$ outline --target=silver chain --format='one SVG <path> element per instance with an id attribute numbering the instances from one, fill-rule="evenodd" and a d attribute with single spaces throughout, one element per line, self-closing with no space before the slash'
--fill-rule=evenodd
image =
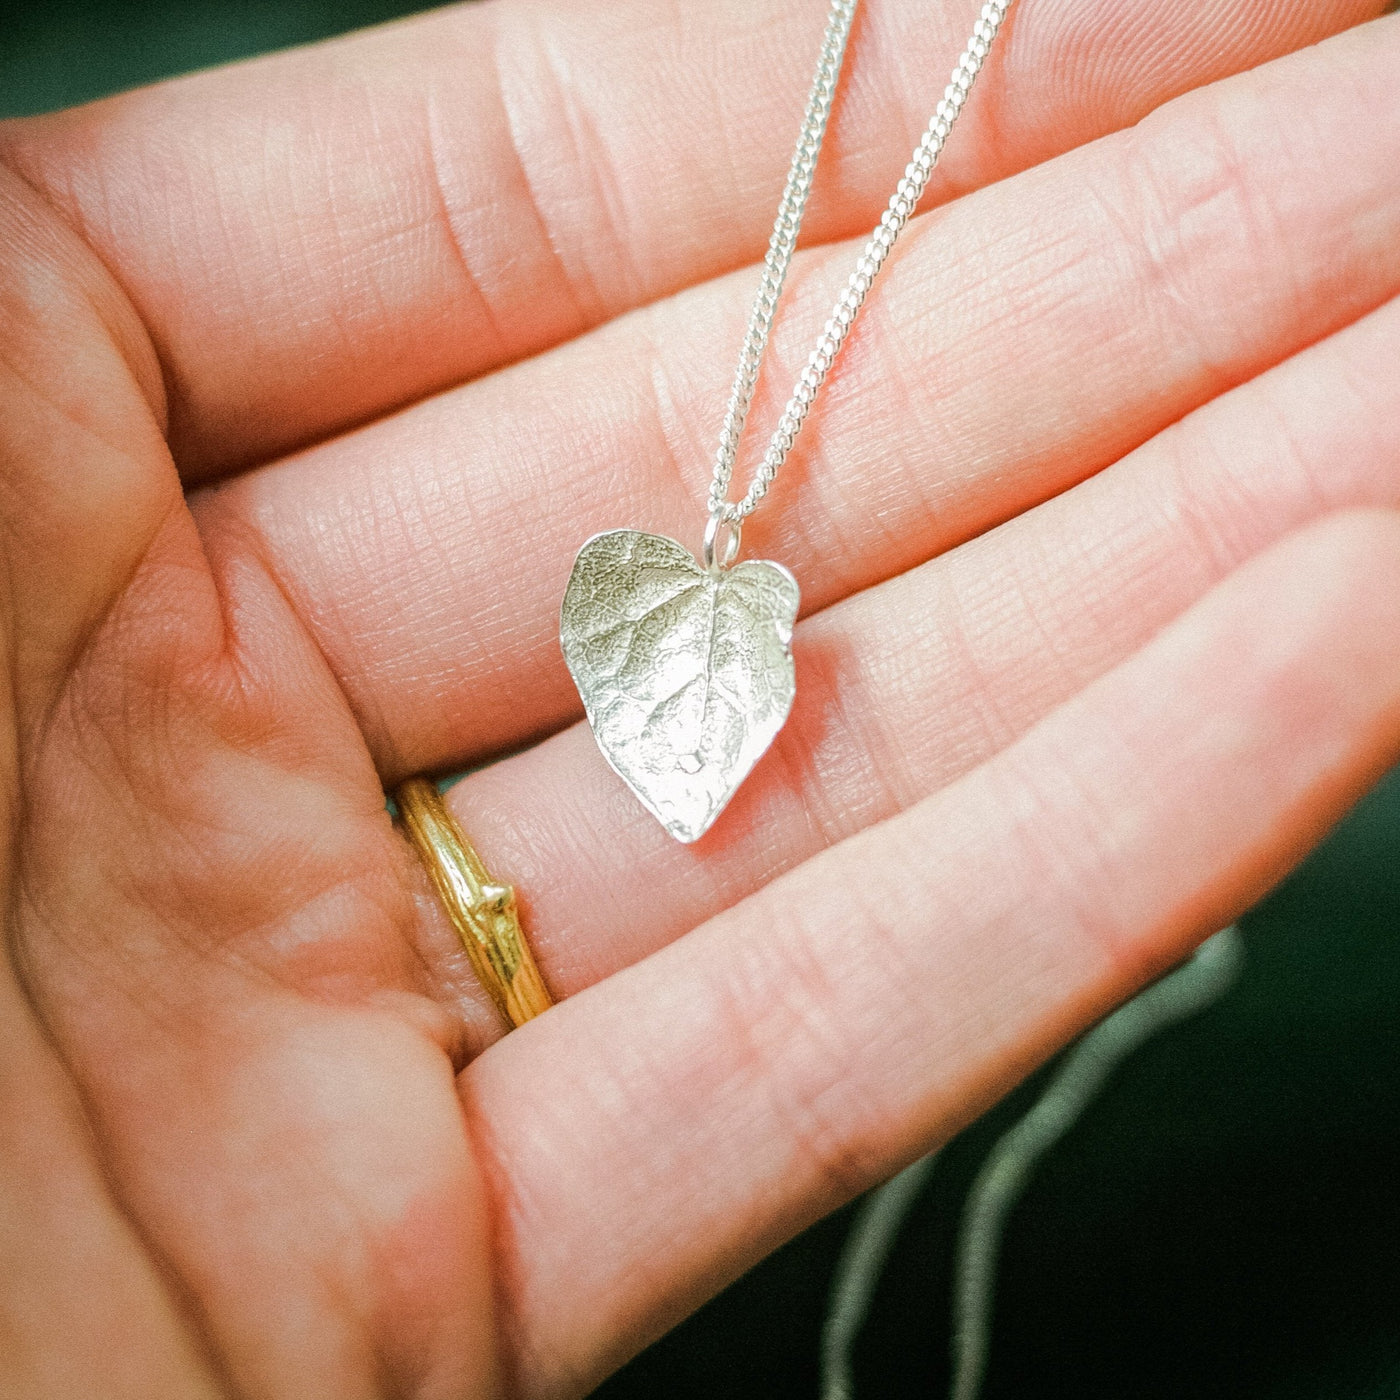
<path id="1" fill-rule="evenodd" d="M 718 561 L 723 568 L 738 554 L 740 527 L 769 491 L 880 269 L 920 199 L 951 130 L 966 101 L 1013 0 L 986 0 L 965 51 L 878 225 L 866 245 L 794 389 L 746 494 L 738 503 L 727 500 L 740 436 L 748 413 L 779 298 L 796 245 L 858 0 L 832 0 L 821 52 L 799 138 L 770 241 L 760 285 L 750 318 L 723 424 L 709 496 L 710 520 L 705 539 L 706 564 L 715 564 L 717 536 L 725 535 Z"/>

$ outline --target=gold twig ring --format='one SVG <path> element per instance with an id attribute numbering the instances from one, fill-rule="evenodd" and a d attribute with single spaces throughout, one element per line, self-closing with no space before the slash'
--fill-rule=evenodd
<path id="1" fill-rule="evenodd" d="M 434 783 L 417 776 L 402 783 L 392 794 L 405 832 L 412 842 L 465 948 L 478 979 L 506 1018 L 517 1027 L 553 1005 L 520 926 L 513 887 L 493 880 L 461 828 L 446 807 Z"/>

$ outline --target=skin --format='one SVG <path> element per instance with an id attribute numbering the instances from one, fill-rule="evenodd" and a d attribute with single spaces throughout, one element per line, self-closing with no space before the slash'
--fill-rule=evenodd
<path id="1" fill-rule="evenodd" d="M 1400 751 L 1400 25 L 1368 0 L 1021 0 L 944 164 L 744 546 L 791 566 L 804 587 L 795 715 L 718 826 L 693 848 L 669 843 L 592 747 L 555 643 L 557 604 L 577 544 L 621 524 L 698 539 L 711 445 L 819 31 L 821 6 L 493 1 L 0 129 L 0 490 L 6 947 L 0 1020 L 0 1395 L 22 1397 L 575 1397 L 784 1238 L 957 1130 L 1056 1048 L 1249 905 L 1291 868 Z M 864 11 L 754 420 L 756 446 L 905 159 L 971 21 L 967 6 L 875 0 Z M 492 870 L 515 883 L 556 1009 L 504 1039 L 381 796 L 407 772 L 464 768 L 509 753 L 449 797 Z"/>

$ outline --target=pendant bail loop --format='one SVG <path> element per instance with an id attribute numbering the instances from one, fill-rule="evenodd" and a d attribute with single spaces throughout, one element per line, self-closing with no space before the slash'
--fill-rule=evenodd
<path id="1" fill-rule="evenodd" d="M 734 562 L 740 552 L 742 529 L 742 522 L 727 518 L 718 512 L 713 512 L 709 518 L 703 539 L 702 558 L 704 566 L 708 571 L 717 572 L 727 568 Z"/>

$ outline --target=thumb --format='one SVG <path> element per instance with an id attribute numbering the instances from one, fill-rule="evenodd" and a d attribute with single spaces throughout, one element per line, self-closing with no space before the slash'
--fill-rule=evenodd
<path id="1" fill-rule="evenodd" d="M 14 876 L 27 730 L 38 728 L 84 647 L 154 547 L 183 549 L 183 507 L 160 429 L 163 397 L 155 355 L 120 291 L 82 242 L 16 176 L 0 168 L 0 449 L 0 655 L 8 670 L 0 673 L 0 899 L 8 912 L 25 898 Z M 41 1399 L 80 1396 L 216 1395 L 195 1336 L 135 1229 L 114 1200 L 98 1161 L 83 1104 L 23 991 L 12 927 L 5 928 L 10 958 L 0 959 L 0 1379 L 0 1393 Z"/>
<path id="2" fill-rule="evenodd" d="M 48 708 L 85 645 L 153 550 L 200 557 L 163 434 L 164 392 L 156 353 L 129 302 L 94 254 L 37 193 L 9 170 L 0 167 L 0 316 L 0 633 L 9 665 L 14 718 L 21 734 Z"/>

